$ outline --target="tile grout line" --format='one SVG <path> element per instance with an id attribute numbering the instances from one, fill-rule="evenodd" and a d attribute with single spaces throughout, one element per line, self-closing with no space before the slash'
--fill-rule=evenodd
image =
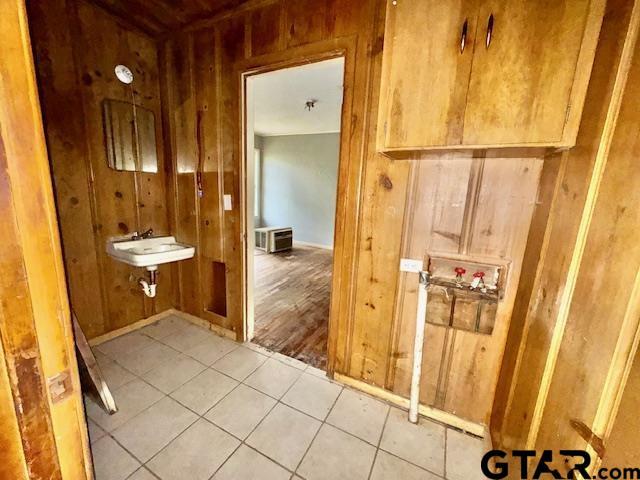
<path id="1" fill-rule="evenodd" d="M 147 468 L 146 467 L 145 465 L 141 465 L 141 466 L 125 479 L 126 480 L 130 480 L 137 473 L 141 470 L 145 470 L 144 471 L 149 473 L 152 477 L 156 479 L 161 480 L 154 472 Z"/>
<path id="2" fill-rule="evenodd" d="M 164 398 L 168 398 L 195 415 L 196 415 L 196 419 L 184 429 L 176 435 L 150 458 L 146 462 L 142 463 L 142 466 L 147 467 L 149 462 L 150 462 L 190 428 L 200 420 L 203 420 L 217 428 L 233 436 L 230 432 L 227 432 L 203 416 L 207 413 L 233 391 L 241 385 L 239 381 L 238 384 L 231 390 L 217 401 L 202 415 L 183 404 L 176 399 L 170 396 L 170 394 L 164 394 Z M 150 468 L 146 468 L 150 471 L 155 474 Z M 134 418 L 130 419 L 126 421 L 128 422 Z M 144 382 L 144 379 L 139 379 Z M 187 384 L 190 380 L 184 383 Z M 145 411 L 148 410 L 149 406 Z M 234 436 L 234 438 L 238 438 Z"/>
<path id="3" fill-rule="evenodd" d="M 339 399 L 344 391 L 344 387 L 342 387 L 341 391 L 336 397 L 333 402 L 330 409 L 325 417 L 321 422 L 320 426 L 317 431 L 301 458 L 298 464 L 294 470 L 294 474 L 292 477 L 297 475 L 301 478 L 305 478 L 301 476 L 303 475 L 298 475 L 298 470 L 306 457 L 311 447 L 315 441 L 319 433 L 324 425 L 327 425 L 326 420 L 329 416 L 331 412 L 335 407 Z"/>
<path id="4" fill-rule="evenodd" d="M 419 469 L 424 472 L 426 472 L 442 480 L 447 480 L 443 476 L 417 464 L 416 464 L 411 461 L 397 455 L 384 449 L 383 448 L 378 449 L 386 454 L 391 456 Z"/>
<path id="5" fill-rule="evenodd" d="M 280 402 L 272 397 L 250 386 L 245 384 L 243 379 L 242 383 L 241 381 L 236 388 L 240 385 L 243 385 L 261 393 L 268 396 L 270 398 L 276 400 L 274 404 L 264 416 L 254 427 L 246 436 L 244 439 L 240 439 L 234 435 L 229 432 L 232 435 L 240 440 L 240 443 L 233 453 L 227 457 L 223 463 L 219 466 L 209 479 L 210 480 L 220 471 L 229 460 L 237 451 L 242 445 L 244 445 L 251 449 L 280 466 L 286 469 L 286 471 L 291 472 L 290 470 L 279 463 L 270 457 L 261 452 L 254 448 L 250 445 L 245 442 L 262 423 L 276 407 Z M 294 386 L 293 384 L 297 383 L 296 379 L 287 391 Z M 253 372 L 246 377 L 245 376 L 245 380 L 251 376 Z M 211 420 L 210 422 L 215 425 Z M 204 419 L 208 421 L 208 419 Z"/>
<path id="6" fill-rule="evenodd" d="M 448 435 L 448 428 L 445 428 L 444 437 L 444 452 L 443 457 L 444 461 L 443 470 L 443 476 L 446 480 L 447 476 L 447 455 Z"/>
<path id="7" fill-rule="evenodd" d="M 377 444 L 372 463 L 366 480 L 370 480 L 373 472 L 380 448 L 381 442 L 385 431 L 389 416 L 390 416 L 391 408 L 389 407 L 386 414 Z"/>
<path id="8" fill-rule="evenodd" d="M 236 453 L 242 446 L 244 442 L 240 442 L 233 451 L 215 470 L 208 478 L 209 480 L 213 479 L 213 478 Z"/>
<path id="9" fill-rule="evenodd" d="M 183 404 L 178 400 L 170 396 L 170 394 L 166 394 L 164 395 L 177 403 L 197 416 L 196 420 L 174 437 L 170 441 L 151 457 L 148 461 L 143 464 L 146 467 L 149 462 L 164 450 L 184 433 L 192 426 L 200 420 L 203 420 L 233 437 L 241 442 L 231 455 L 227 458 L 223 464 L 232 456 L 242 443 L 242 440 L 217 425 L 205 417 L 207 413 L 225 399 L 229 395 L 241 385 L 244 384 L 218 371 L 213 369 L 215 371 L 237 382 L 237 385 L 219 399 L 208 409 L 202 414 L 199 413 L 193 410 L 189 407 Z M 174 392 L 180 388 L 181 387 L 177 387 Z M 187 384 L 190 380 L 184 383 Z"/>
<path id="10" fill-rule="evenodd" d="M 195 414 L 196 416 L 195 420 L 189 424 L 177 434 L 174 436 L 154 454 L 145 462 L 139 460 L 142 465 L 145 466 L 154 458 L 176 439 L 182 435 L 185 432 L 192 426 L 199 421 L 200 418 L 198 414 L 187 408 L 190 412 Z M 167 395 L 165 395 L 165 398 L 169 398 L 171 400 L 176 401 Z M 146 411 L 149 409 L 145 410 Z"/>
<path id="11" fill-rule="evenodd" d="M 264 416 L 245 437 L 243 440 L 239 438 L 229 432 L 227 432 L 239 440 L 240 440 L 240 444 L 236 449 L 219 467 L 210 478 L 213 478 L 217 473 L 227 462 L 243 444 L 244 445 L 264 457 L 272 461 L 286 470 L 286 471 L 291 473 L 291 470 L 270 457 L 261 452 L 245 442 L 277 406 L 281 401 L 245 383 L 244 382 L 259 368 L 267 362 L 265 361 L 236 386 L 237 389 L 241 385 L 242 385 L 268 397 L 276 401 L 274 404 Z M 284 393 L 281 398 L 285 396 L 288 392 L 297 382 L 302 377 L 302 373 Z M 205 419 L 217 427 L 222 429 L 222 427 L 218 427 L 215 423 L 205 418 Z M 207 413 L 212 409 L 216 407 L 215 406 L 207 411 Z M 272 356 L 267 356 L 267 358 L 272 358 Z"/>

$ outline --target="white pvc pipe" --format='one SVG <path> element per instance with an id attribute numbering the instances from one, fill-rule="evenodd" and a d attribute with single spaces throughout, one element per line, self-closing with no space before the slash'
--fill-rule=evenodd
<path id="1" fill-rule="evenodd" d="M 423 356 L 424 330 L 425 330 L 427 307 L 427 302 L 428 272 L 420 272 L 418 292 L 418 302 L 416 316 L 416 323 L 414 347 L 412 375 L 410 396 L 409 417 L 409 421 L 413 423 L 418 423 L 418 414 L 420 390 L 421 369 Z"/>

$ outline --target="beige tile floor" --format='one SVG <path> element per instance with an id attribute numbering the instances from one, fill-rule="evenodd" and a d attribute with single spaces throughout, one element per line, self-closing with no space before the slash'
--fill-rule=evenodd
<path id="1" fill-rule="evenodd" d="M 485 478 L 478 472 L 483 445 L 481 440 L 425 419 L 415 426 L 406 421 L 406 412 L 373 398 L 328 380 L 323 372 L 251 344 L 239 345 L 172 315 L 143 329 L 98 346 L 96 355 L 119 407 L 119 412 L 110 417 L 89 398 L 86 403 L 97 480 L 254 480 L 304 479 L 309 480 L 396 480 L 469 480 Z"/>

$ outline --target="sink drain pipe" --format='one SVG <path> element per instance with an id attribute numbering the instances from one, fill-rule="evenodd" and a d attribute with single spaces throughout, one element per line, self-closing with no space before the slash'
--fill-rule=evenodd
<path id="1" fill-rule="evenodd" d="M 149 273 L 149 281 L 143 278 L 138 279 L 140 284 L 145 295 L 150 298 L 154 298 L 156 296 L 157 280 L 157 267 L 148 267 L 147 269 Z"/>

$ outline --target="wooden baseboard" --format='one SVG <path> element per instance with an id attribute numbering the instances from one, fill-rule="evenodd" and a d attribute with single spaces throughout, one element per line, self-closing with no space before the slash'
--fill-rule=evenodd
<path id="1" fill-rule="evenodd" d="M 162 312 L 158 313 L 146 318 L 116 330 L 112 331 L 89 340 L 89 345 L 93 347 L 101 344 L 113 339 L 142 328 L 151 324 L 174 313 L 173 309 L 169 309 Z"/>
<path id="2" fill-rule="evenodd" d="M 89 345 L 93 347 L 101 344 L 121 336 L 143 328 L 164 318 L 171 315 L 177 316 L 196 325 L 210 330 L 218 335 L 228 338 L 235 341 L 236 337 L 235 332 L 218 326 L 200 318 L 190 314 L 171 308 L 162 312 L 138 321 L 127 326 L 107 333 L 89 340 Z"/>
<path id="3" fill-rule="evenodd" d="M 493 450 L 493 439 L 490 430 L 488 426 L 483 426 L 484 428 L 483 442 L 484 446 L 484 451 L 487 452 Z"/>
<path id="4" fill-rule="evenodd" d="M 452 414 L 421 404 L 419 407 L 419 414 L 423 416 L 447 425 L 464 431 L 485 439 L 490 436 L 486 426 L 460 418 Z M 379 398 L 404 409 L 408 409 L 410 400 L 382 388 L 371 385 L 367 383 L 341 374 L 335 373 L 334 380 L 373 396 Z"/>

